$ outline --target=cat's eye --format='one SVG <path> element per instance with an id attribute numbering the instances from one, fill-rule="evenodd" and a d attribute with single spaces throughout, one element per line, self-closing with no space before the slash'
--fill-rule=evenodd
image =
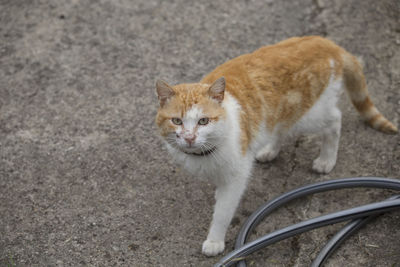
<path id="1" fill-rule="evenodd" d="M 176 125 L 182 125 L 182 120 L 179 118 L 172 118 L 171 121 Z"/>
<path id="2" fill-rule="evenodd" d="M 198 122 L 199 125 L 204 125 L 208 124 L 209 120 L 209 118 L 201 118 Z"/>

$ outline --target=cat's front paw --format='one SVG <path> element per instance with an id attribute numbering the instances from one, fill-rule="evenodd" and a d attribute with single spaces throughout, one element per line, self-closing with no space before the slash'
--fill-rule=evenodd
<path id="1" fill-rule="evenodd" d="M 208 256 L 214 256 L 223 252 L 225 246 L 224 241 L 215 241 L 207 239 L 207 240 L 204 241 L 202 247 L 202 253 Z"/>
<path id="2" fill-rule="evenodd" d="M 256 160 L 262 163 L 263 163 L 271 161 L 276 158 L 279 153 L 279 149 L 271 145 L 267 145 L 267 146 L 260 150 L 256 155 Z"/>
<path id="3" fill-rule="evenodd" d="M 329 173 L 334 167 L 336 163 L 336 159 L 331 159 L 325 160 L 327 159 L 322 159 L 319 157 L 313 161 L 313 170 L 319 173 Z"/>

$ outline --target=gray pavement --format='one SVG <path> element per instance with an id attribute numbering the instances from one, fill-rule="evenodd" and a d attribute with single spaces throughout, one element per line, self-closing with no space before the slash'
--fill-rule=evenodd
<path id="1" fill-rule="evenodd" d="M 205 74 L 228 59 L 289 37 L 314 34 L 328 37 L 352 52 L 363 57 L 368 85 L 375 104 L 395 124 L 400 125 L 400 2 L 396 0 L 375 0 L 219 1 L 200 1 L 112 0 L 90 1 L 0 0 L 0 266 L 210 266 L 220 258 L 207 258 L 200 253 L 211 217 L 213 201 L 213 186 L 187 174 L 175 165 L 162 146 L 153 122 L 158 103 L 153 89 L 156 78 L 162 78 L 172 83 L 197 81 Z M 252 179 L 228 231 L 226 253 L 233 248 L 235 236 L 249 214 L 265 201 L 293 188 L 313 182 L 351 176 L 380 176 L 400 178 L 400 135 L 386 135 L 368 128 L 360 119 L 348 100 L 344 96 L 341 106 L 344 115 L 342 134 L 337 165 L 329 175 L 319 175 L 311 172 L 311 164 L 318 152 L 318 138 L 304 138 L 286 143 L 277 160 L 267 164 L 256 164 Z M 349 239 L 331 258 L 326 266 L 400 266 L 400 212 L 393 212 L 378 219 Z M 279 210 L 259 226 L 252 238 L 293 223 L 329 212 L 383 199 L 392 194 L 388 190 L 352 189 L 322 194 L 302 199 Z M 342 225 L 335 225 L 297 236 L 263 250 L 249 259 L 250 266 L 307 266 L 326 242 Z"/>

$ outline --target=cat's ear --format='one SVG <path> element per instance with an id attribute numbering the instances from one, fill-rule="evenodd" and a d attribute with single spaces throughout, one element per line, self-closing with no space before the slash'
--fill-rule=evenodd
<path id="1" fill-rule="evenodd" d="M 209 93 L 211 97 L 212 98 L 216 100 L 220 103 L 222 102 L 224 98 L 225 86 L 225 78 L 223 77 L 221 77 L 214 82 L 209 89 Z"/>
<path id="2" fill-rule="evenodd" d="M 158 96 L 159 102 L 160 102 L 160 106 L 163 107 L 168 100 L 173 96 L 175 95 L 175 93 L 171 86 L 166 83 L 165 81 L 161 80 L 157 80 L 156 84 L 156 88 Z"/>

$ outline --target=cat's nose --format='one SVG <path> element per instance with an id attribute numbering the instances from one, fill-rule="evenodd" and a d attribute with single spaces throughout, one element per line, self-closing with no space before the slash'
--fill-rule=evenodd
<path id="1" fill-rule="evenodd" d="M 194 142 L 196 138 L 197 137 L 193 134 L 188 134 L 190 135 L 186 135 L 185 134 L 184 139 L 189 145 L 192 145 Z"/>

